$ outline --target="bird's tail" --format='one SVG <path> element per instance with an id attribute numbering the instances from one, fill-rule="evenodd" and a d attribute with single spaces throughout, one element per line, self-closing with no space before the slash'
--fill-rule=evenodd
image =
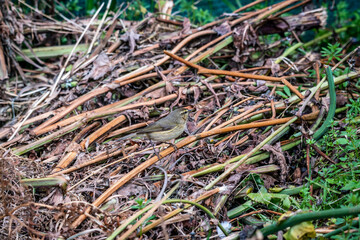
<path id="1" fill-rule="evenodd" d="M 136 138 L 137 136 L 137 134 L 136 133 L 133 133 L 126 135 L 115 140 L 118 141 L 130 139 Z"/>

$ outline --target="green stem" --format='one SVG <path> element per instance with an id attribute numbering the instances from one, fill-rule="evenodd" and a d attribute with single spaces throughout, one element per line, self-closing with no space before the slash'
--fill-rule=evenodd
<path id="1" fill-rule="evenodd" d="M 346 224 L 346 225 L 335 230 L 331 232 L 324 235 L 325 238 L 327 239 L 331 237 L 332 236 L 336 235 L 349 229 L 352 227 L 356 227 L 359 226 L 359 221 L 353 221 L 351 225 L 350 224 Z"/>
<path id="2" fill-rule="evenodd" d="M 303 47 L 305 48 L 321 41 L 333 35 L 333 32 L 331 31 L 329 32 L 324 34 L 306 43 L 304 43 Z M 345 31 L 349 28 L 347 27 L 344 27 L 336 29 L 333 31 L 336 33 L 340 33 Z"/>
<path id="3" fill-rule="evenodd" d="M 25 146 L 15 149 L 13 149 L 13 153 L 16 155 L 20 155 L 19 156 L 28 152 L 44 145 L 53 141 L 54 140 L 59 138 L 71 132 L 76 130 L 81 127 L 84 123 L 80 121 L 72 124 L 63 128 L 58 131 L 53 133 Z"/>
<path id="4" fill-rule="evenodd" d="M 341 84 L 342 83 L 348 80 L 356 78 L 360 76 L 360 71 L 356 71 L 346 74 L 342 75 L 334 78 L 335 85 Z M 319 89 L 323 90 L 328 88 L 328 83 L 324 81 L 327 79 L 325 77 L 318 85 L 307 90 L 302 92 L 303 95 L 307 94 L 306 93 L 306 91 L 311 91 L 311 95 L 314 95 L 317 90 Z M 299 97 L 296 95 L 294 95 L 288 99 L 288 103 L 291 104 L 293 104 L 300 101 Z M 280 104 L 276 104 L 275 107 L 283 107 L 286 105 L 283 103 L 278 103 Z"/>
<path id="5" fill-rule="evenodd" d="M 306 213 L 295 214 L 297 215 L 293 216 L 292 216 L 285 220 L 280 222 L 277 222 L 271 225 L 260 230 L 265 238 L 267 235 L 273 234 L 288 227 L 290 227 L 298 224 L 302 222 L 321 219 L 341 217 L 360 214 L 360 206 L 356 206 L 358 207 L 349 208 L 333 209 L 329 210 Z"/>
<path id="6" fill-rule="evenodd" d="M 38 58 L 43 59 L 45 59 L 53 57 L 61 56 L 65 55 L 70 54 L 72 50 L 74 47 L 74 45 L 63 45 L 59 46 L 43 47 L 33 48 L 32 51 L 29 49 L 23 49 L 22 52 L 23 54 L 31 59 L 35 59 L 34 53 Z M 76 51 L 84 52 L 88 49 L 89 45 L 90 44 L 79 44 L 77 47 Z M 17 61 L 24 61 L 24 60 L 23 56 L 17 55 L 16 58 Z"/>
<path id="7" fill-rule="evenodd" d="M 279 192 L 281 194 L 292 195 L 296 195 L 300 193 L 305 187 L 304 185 L 302 186 L 291 188 L 285 189 Z M 319 189 L 320 187 L 320 186 L 315 184 L 314 186 L 313 184 L 313 189 L 316 190 L 314 189 Z"/>
<path id="8" fill-rule="evenodd" d="M 329 89 L 330 99 L 330 104 L 328 114 L 324 122 L 320 128 L 314 133 L 313 138 L 316 140 L 320 139 L 327 131 L 330 125 L 330 123 L 333 119 L 335 114 L 336 106 L 336 98 L 335 85 L 333 76 L 332 71 L 330 67 L 329 66 L 326 70 L 326 74 L 327 76 Z"/>
<path id="9" fill-rule="evenodd" d="M 233 158 L 222 164 L 220 164 L 207 168 L 202 171 L 193 174 L 192 177 L 198 177 L 211 173 L 221 171 L 226 168 L 229 164 L 237 162 L 244 158 L 246 154 L 242 154 Z M 252 164 L 263 160 L 269 158 L 270 154 L 271 153 L 265 152 L 258 152 L 253 154 L 255 155 L 255 156 L 248 158 L 245 162 L 245 164 Z M 299 140 L 285 145 L 281 147 L 283 151 L 286 151 L 300 144 L 302 140 Z"/>
<path id="10" fill-rule="evenodd" d="M 147 212 L 139 221 L 134 224 L 140 225 L 143 222 L 149 217 L 150 217 L 153 212 L 162 204 L 165 203 L 166 200 L 165 199 L 171 195 L 179 186 L 179 184 L 176 184 L 166 195 L 160 202 L 156 202 L 150 205 L 139 211 L 133 215 L 114 231 L 107 239 L 107 240 L 111 240 L 113 239 L 119 234 L 130 224 L 135 220 L 141 216 L 146 212 Z M 124 233 L 129 235 L 131 233 Z"/>

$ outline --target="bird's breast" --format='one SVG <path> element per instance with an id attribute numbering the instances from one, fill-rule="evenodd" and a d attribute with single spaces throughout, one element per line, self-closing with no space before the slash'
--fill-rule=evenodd
<path id="1" fill-rule="evenodd" d="M 182 125 L 178 125 L 171 129 L 164 131 L 155 132 L 149 133 L 147 134 L 150 139 L 157 141 L 166 141 L 177 138 L 177 137 L 181 135 L 185 129 L 185 125 L 183 123 Z"/>

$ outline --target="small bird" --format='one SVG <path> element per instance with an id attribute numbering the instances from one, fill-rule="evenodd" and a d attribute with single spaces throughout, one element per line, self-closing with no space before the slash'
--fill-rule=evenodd
<path id="1" fill-rule="evenodd" d="M 150 124 L 146 127 L 138 130 L 133 134 L 131 134 L 119 139 L 120 140 L 126 138 L 144 138 L 155 141 L 164 142 L 174 139 L 181 135 L 186 129 L 186 125 L 188 117 L 189 111 L 191 111 L 186 108 L 178 108 L 171 112 L 165 117 L 155 122 Z"/>

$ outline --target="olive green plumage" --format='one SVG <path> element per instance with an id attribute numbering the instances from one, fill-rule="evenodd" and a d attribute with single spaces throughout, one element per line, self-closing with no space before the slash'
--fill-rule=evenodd
<path id="1" fill-rule="evenodd" d="M 129 138 L 141 138 L 150 139 L 150 140 L 163 142 L 174 139 L 182 134 L 186 128 L 187 119 L 188 119 L 189 110 L 185 108 L 178 108 L 171 112 L 165 117 L 155 122 L 150 124 L 146 127 L 135 131 L 135 133 L 122 138 L 120 139 Z"/>

